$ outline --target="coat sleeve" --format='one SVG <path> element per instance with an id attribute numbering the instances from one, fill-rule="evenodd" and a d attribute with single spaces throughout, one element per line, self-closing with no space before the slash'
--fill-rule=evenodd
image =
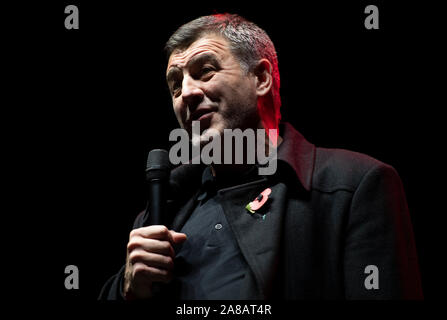
<path id="1" fill-rule="evenodd" d="M 353 196 L 349 214 L 346 222 L 343 265 L 344 271 L 345 295 L 346 299 L 423 299 L 421 283 L 412 226 L 407 204 L 402 184 L 397 172 L 390 166 L 383 164 L 376 165 L 365 174 Z"/>
<path id="2" fill-rule="evenodd" d="M 110 278 L 107 281 L 104 285 L 99 295 L 98 300 L 125 300 L 123 293 L 124 275 L 125 265 L 123 265 L 117 274 L 114 275 Z M 143 226 L 144 221 L 145 217 L 145 211 L 142 211 L 137 217 L 134 222 L 132 230 Z"/>
<path id="3" fill-rule="evenodd" d="M 117 274 L 108 279 L 108 280 L 104 285 L 99 295 L 98 300 L 120 300 L 124 302 L 125 298 L 123 294 L 123 290 L 124 272 L 125 266 L 123 266 Z"/>

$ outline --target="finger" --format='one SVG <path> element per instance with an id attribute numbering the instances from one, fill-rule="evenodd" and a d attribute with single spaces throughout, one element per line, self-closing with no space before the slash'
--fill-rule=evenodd
<path id="1" fill-rule="evenodd" d="M 148 252 L 138 249 L 130 253 L 128 258 L 130 263 L 134 265 L 138 263 L 143 263 L 149 267 L 159 268 L 167 270 L 172 270 L 174 267 L 174 263 L 172 257 Z"/>
<path id="2" fill-rule="evenodd" d="M 151 225 L 153 226 L 144 227 L 135 229 L 130 232 L 130 238 L 137 236 L 150 239 L 167 240 L 171 240 L 172 237 L 167 227 L 162 225 Z"/>
<path id="3" fill-rule="evenodd" d="M 151 282 L 157 281 L 160 282 L 169 282 L 172 278 L 172 274 L 173 273 L 168 270 L 155 268 L 154 267 L 150 267 L 142 263 L 138 263 L 134 266 L 133 271 L 133 278 L 137 281 L 141 281 L 148 280 Z"/>
<path id="4" fill-rule="evenodd" d="M 182 243 L 187 240 L 187 235 L 183 233 L 175 232 L 177 231 L 170 230 L 171 238 L 172 236 L 173 242 L 174 244 L 178 244 Z"/>
<path id="5" fill-rule="evenodd" d="M 153 239 L 148 239 L 140 237 L 134 237 L 128 242 L 127 249 L 130 254 L 133 250 L 140 249 L 148 252 L 174 257 L 175 255 L 174 249 L 169 241 L 164 241 Z"/>

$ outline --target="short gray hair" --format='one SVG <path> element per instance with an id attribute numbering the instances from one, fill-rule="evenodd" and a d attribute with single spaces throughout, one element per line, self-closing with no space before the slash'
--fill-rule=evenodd
<path id="1" fill-rule="evenodd" d="M 253 23 L 236 14 L 223 13 L 200 17 L 183 25 L 170 37 L 165 46 L 165 50 L 168 57 L 176 50 L 185 50 L 194 42 L 205 35 L 214 33 L 222 36 L 229 41 L 231 51 L 239 61 L 243 69 L 247 72 L 252 71 L 259 60 L 265 58 L 271 63 L 272 67 L 273 86 L 272 95 L 277 118 L 280 118 L 279 108 L 281 104 L 280 93 L 279 95 L 280 81 L 277 54 L 273 43 L 265 31 Z"/>

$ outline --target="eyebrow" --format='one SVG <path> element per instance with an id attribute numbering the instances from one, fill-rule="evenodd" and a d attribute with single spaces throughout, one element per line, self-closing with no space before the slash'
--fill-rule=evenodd
<path id="1" fill-rule="evenodd" d="M 216 65 L 220 64 L 217 58 L 214 54 L 210 53 L 203 53 L 205 54 L 200 54 L 195 56 L 190 59 L 186 65 L 187 68 L 194 64 L 201 63 L 210 62 Z M 173 65 L 169 70 L 166 77 L 167 82 L 171 81 L 175 74 L 180 69 L 177 65 Z"/>

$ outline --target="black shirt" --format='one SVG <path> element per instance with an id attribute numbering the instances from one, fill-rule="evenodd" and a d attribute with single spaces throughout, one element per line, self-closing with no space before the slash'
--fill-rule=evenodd
<path id="1" fill-rule="evenodd" d="M 188 240 L 178 248 L 175 262 L 177 271 L 176 278 L 180 299 L 241 299 L 242 287 L 245 279 L 250 271 L 225 216 L 217 190 L 224 186 L 211 174 L 211 167 L 206 167 L 202 176 L 202 188 L 197 200 L 198 204 L 186 223 L 180 231 L 188 235 Z M 242 175 L 238 182 L 249 180 L 257 171 L 252 167 L 246 174 Z"/>

